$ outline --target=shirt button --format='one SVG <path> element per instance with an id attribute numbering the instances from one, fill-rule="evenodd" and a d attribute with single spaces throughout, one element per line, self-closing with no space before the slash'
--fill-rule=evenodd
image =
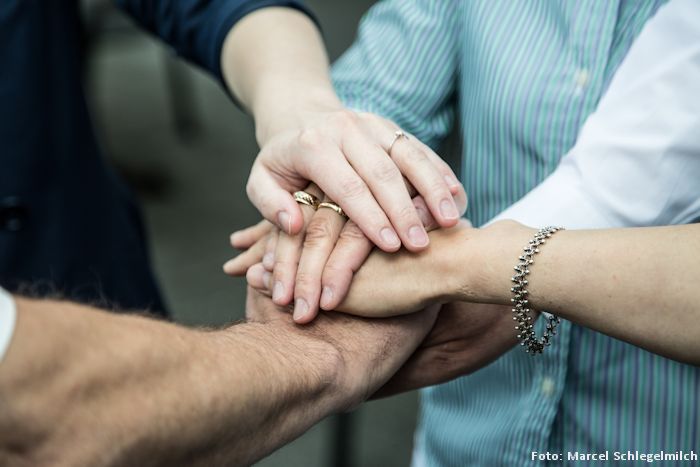
<path id="1" fill-rule="evenodd" d="M 554 393 L 555 388 L 555 384 L 554 380 L 550 377 L 545 377 L 542 381 L 541 390 L 544 395 L 548 397 L 552 396 Z"/>
<path id="2" fill-rule="evenodd" d="M 13 196 L 0 199 L 0 228 L 9 231 L 15 232 L 21 230 L 26 222 L 27 214 L 27 210 L 18 197 Z"/>

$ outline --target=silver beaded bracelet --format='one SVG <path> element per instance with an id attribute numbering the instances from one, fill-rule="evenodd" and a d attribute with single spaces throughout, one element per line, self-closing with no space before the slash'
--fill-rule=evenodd
<path id="1" fill-rule="evenodd" d="M 510 289 L 514 296 L 511 300 L 513 304 L 513 320 L 517 322 L 515 329 L 519 332 L 517 337 L 527 353 L 532 355 L 541 354 L 546 346 L 549 346 L 551 337 L 556 334 L 556 327 L 561 321 L 556 315 L 546 314 L 547 320 L 546 328 L 541 339 L 537 338 L 534 328 L 533 318 L 530 313 L 527 285 L 528 281 L 525 277 L 530 273 L 529 268 L 533 263 L 533 256 L 539 252 L 539 246 L 545 243 L 548 238 L 563 228 L 550 226 L 540 229 L 523 249 L 524 253 L 519 258 L 519 263 L 514 267 L 516 274 L 510 279 L 515 285 Z"/>

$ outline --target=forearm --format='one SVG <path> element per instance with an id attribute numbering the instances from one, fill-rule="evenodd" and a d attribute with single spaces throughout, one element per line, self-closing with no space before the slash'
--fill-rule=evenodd
<path id="1" fill-rule="evenodd" d="M 9 436 L 3 436 L 0 456 L 10 465 L 42 465 L 50 460 L 61 465 L 248 465 L 299 434 L 331 411 L 330 391 L 335 369 L 331 346 L 288 332 L 286 327 L 247 324 L 216 332 L 199 332 L 134 316 L 115 316 L 71 304 L 18 299 L 18 327 L 7 355 L 0 368 L 0 431 Z M 299 348 L 298 352 L 275 351 L 280 340 Z"/>
<path id="2" fill-rule="evenodd" d="M 258 141 L 262 144 L 275 132 L 287 129 L 307 111 L 341 108 L 341 104 L 334 92 L 329 75 L 329 63 L 319 31 L 309 17 L 295 10 L 284 8 L 264 8 L 249 15 L 234 26 L 225 41 L 222 53 L 222 68 L 225 79 L 230 89 L 255 118 Z"/>
<path id="3" fill-rule="evenodd" d="M 700 364 L 700 307 L 694 297 L 694 284 L 700 272 L 697 259 L 700 254 L 700 225 L 651 228 L 568 231 L 559 232 L 539 250 L 528 278 L 528 289 L 533 307 L 553 312 L 566 319 L 664 355 L 694 364 Z M 506 227 L 497 224 L 482 231 L 479 242 L 468 254 L 476 268 L 463 271 L 469 278 L 460 292 L 460 299 L 508 304 L 511 297 L 510 280 L 517 257 L 535 230 L 512 224 Z"/>

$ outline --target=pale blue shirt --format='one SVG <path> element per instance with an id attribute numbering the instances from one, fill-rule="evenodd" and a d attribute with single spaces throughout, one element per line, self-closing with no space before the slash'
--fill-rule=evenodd
<path id="1" fill-rule="evenodd" d="M 629 80 L 616 87 L 638 89 L 627 100 L 640 103 L 615 128 L 629 132 L 642 121 L 633 141 L 615 140 L 616 130 L 584 125 L 600 104 L 622 60 L 663 1 L 465 1 L 396 0 L 381 2 L 364 18 L 356 44 L 336 63 L 333 76 L 338 92 L 349 107 L 382 114 L 434 147 L 450 132 L 458 114 L 463 148 L 462 176 L 471 203 L 467 215 L 477 226 L 485 223 L 523 197 L 543 181 L 543 188 L 536 191 L 507 212 L 523 221 L 564 220 L 573 228 L 690 221 L 698 214 L 698 191 L 674 188 L 668 180 L 699 180 L 698 159 L 688 158 L 692 144 L 654 146 L 659 139 L 646 138 L 644 131 L 664 127 L 663 93 L 656 97 L 656 107 L 648 107 L 641 91 Z M 562 464 L 586 465 L 595 461 L 568 461 L 566 453 L 609 452 L 609 463 L 618 463 L 613 454 L 699 451 L 700 369 L 673 361 L 565 321 L 551 348 L 535 359 L 516 348 L 477 373 L 423 391 L 414 458 L 415 465 L 527 466 L 546 463 L 533 452 L 563 455 Z M 637 162 L 629 158 L 596 173 L 575 150 L 580 142 L 579 152 L 601 151 L 599 162 L 623 149 L 650 156 Z M 630 190 L 613 190 L 627 176 L 653 181 L 656 173 L 663 182 L 657 197 L 639 190 L 638 198 L 629 196 Z M 697 129 L 697 107 L 687 106 L 681 114 L 688 120 L 682 130 Z M 589 199 L 577 189 L 599 183 Z M 568 152 L 560 174 L 548 179 Z M 671 465 L 694 465 L 697 461 L 686 461 Z M 683 96 L 690 102 L 698 96 L 692 93 Z M 658 125 L 652 126 L 654 112 L 658 112 Z"/>

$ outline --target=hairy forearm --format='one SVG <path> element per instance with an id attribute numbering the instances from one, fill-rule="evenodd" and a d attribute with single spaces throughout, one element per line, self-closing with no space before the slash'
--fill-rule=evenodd
<path id="1" fill-rule="evenodd" d="M 303 116 L 305 111 L 340 108 L 340 102 L 334 93 L 329 74 L 329 63 L 319 31 L 310 19 L 298 11 L 286 8 L 264 8 L 249 15 L 234 26 L 225 41 L 222 53 L 222 70 L 229 87 L 246 108 L 250 110 L 255 118 L 258 141 L 262 144 L 276 132 L 288 129 Z"/>
<path id="2" fill-rule="evenodd" d="M 559 232 L 540 249 L 528 279 L 529 298 L 535 308 L 549 310 L 569 320 L 664 355 L 694 364 L 700 364 L 700 307 L 694 297 L 696 279 L 700 274 L 700 225 L 669 227 Z M 535 230 L 507 224 L 505 228 L 497 225 L 483 230 L 477 243 L 480 247 L 467 253 L 473 263 L 479 266 L 464 271 L 466 280 L 460 294 L 462 299 L 508 304 L 510 297 L 510 281 L 517 256 Z"/>
<path id="3" fill-rule="evenodd" d="M 215 332 L 195 331 L 137 316 L 116 316 L 72 304 L 18 299 L 18 322 L 14 339 L 0 370 L 0 455 L 3 465 L 153 465 L 248 465 L 301 433 L 336 408 L 330 398 L 336 363 L 332 347 L 290 331 L 287 326 L 246 324 Z M 275 350 L 282 339 L 288 352 Z"/>

